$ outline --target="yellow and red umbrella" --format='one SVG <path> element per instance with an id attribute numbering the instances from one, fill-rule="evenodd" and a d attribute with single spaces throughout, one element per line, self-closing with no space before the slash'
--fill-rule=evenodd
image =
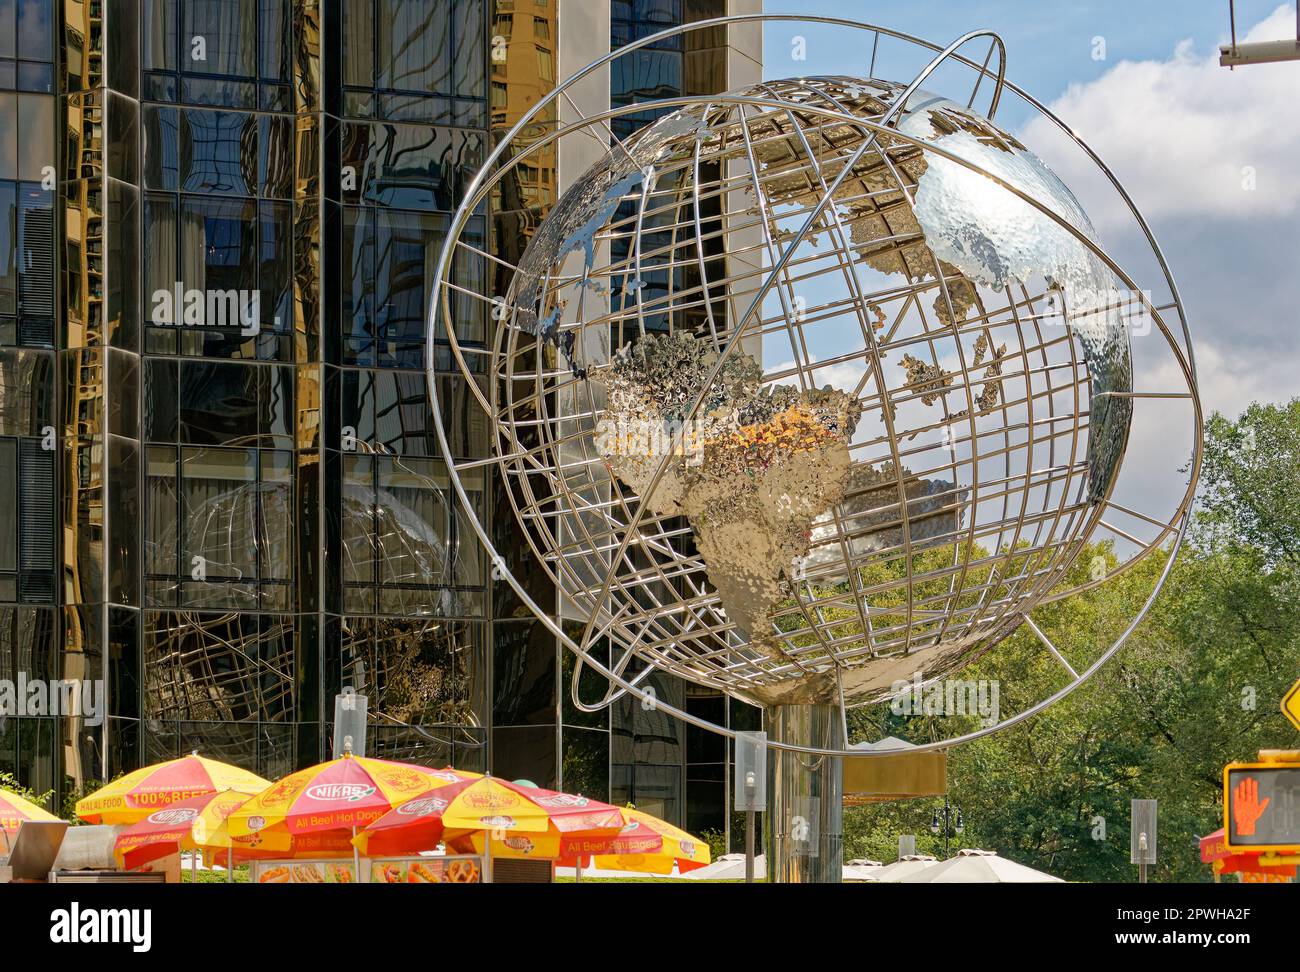
<path id="1" fill-rule="evenodd" d="M 353 857 L 356 851 L 352 843 L 353 831 L 350 827 L 292 835 L 282 830 L 237 837 L 231 837 L 224 821 L 217 829 L 198 843 L 212 862 L 225 866 L 230 866 L 229 858 L 233 855 L 235 863 L 252 859 L 340 859 Z"/>
<path id="2" fill-rule="evenodd" d="M 619 809 L 624 821 L 621 831 L 611 836 L 572 835 L 562 840 L 559 863 L 564 866 L 576 866 L 591 857 L 596 867 L 609 869 L 661 874 L 670 874 L 675 866 L 682 873 L 710 864 L 711 856 L 707 843 L 656 817 L 631 807 Z"/>
<path id="3" fill-rule="evenodd" d="M 480 851 L 485 834 L 494 834 L 493 855 L 551 858 L 558 856 L 561 838 L 571 833 L 614 834 L 623 824 L 619 809 L 608 804 L 574 795 L 512 783 L 505 780 L 447 769 L 440 772 L 459 779 L 449 784 L 445 782 L 398 805 L 359 834 L 354 842 L 361 851 L 373 856 L 397 856 L 431 849 L 445 839 L 455 844 L 457 838 L 467 838 Z"/>
<path id="4" fill-rule="evenodd" d="M 253 792 L 229 791 L 205 794 L 174 803 L 159 809 L 122 831 L 116 839 L 114 853 L 120 864 L 127 869 L 134 869 L 170 854 L 185 850 L 196 850 L 204 844 L 207 835 L 217 830 L 228 815 L 250 797 Z"/>
<path id="5" fill-rule="evenodd" d="M 145 767 L 127 774 L 79 801 L 76 806 L 77 815 L 91 824 L 133 824 L 146 818 L 156 811 L 182 801 L 231 790 L 254 793 L 270 785 L 268 781 L 248 771 L 222 762 L 192 754 L 181 758 Z"/>
<path id="6" fill-rule="evenodd" d="M 28 821 L 52 822 L 61 819 L 11 791 L 0 790 L 0 829 L 12 838 L 17 832 L 23 822 Z"/>
<path id="7" fill-rule="evenodd" d="M 378 759 L 347 755 L 341 758 L 313 766 L 290 775 L 268 786 L 233 811 L 226 819 L 226 830 L 236 843 L 255 848 L 258 844 L 242 839 L 255 837 L 268 844 L 278 845 L 284 837 L 298 839 L 301 835 L 363 827 L 381 817 L 393 807 L 439 784 L 438 771 L 418 766 Z M 441 782 L 446 785 L 456 782 L 457 777 L 447 776 Z"/>

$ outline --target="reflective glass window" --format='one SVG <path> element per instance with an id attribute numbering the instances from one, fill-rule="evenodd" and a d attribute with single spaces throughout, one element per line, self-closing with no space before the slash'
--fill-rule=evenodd
<path id="1" fill-rule="evenodd" d="M 471 525 L 452 492 L 444 464 L 438 460 L 344 454 L 343 461 L 341 540 L 343 551 L 344 611 L 357 614 L 373 613 L 415 615 L 474 616 L 482 612 L 486 576 L 482 552 Z M 485 486 L 481 471 L 468 471 L 462 476 L 467 493 L 482 516 Z"/>
<path id="2" fill-rule="evenodd" d="M 463 188 L 477 171 L 482 161 L 482 134 L 472 131 L 404 124 L 348 122 L 341 126 L 342 163 L 349 177 L 343 192 L 343 201 L 351 203 L 372 203 L 391 208 L 454 211 L 460 201 Z"/>
<path id="3" fill-rule="evenodd" d="M 17 313 L 18 282 L 17 184 L 13 182 L 0 182 L 0 316 L 11 317 Z M 17 335 L 15 330 L 4 343 L 12 343 Z"/>
<path id="4" fill-rule="evenodd" d="M 142 49 L 145 99 L 252 108 L 274 104 L 278 110 L 291 110 L 282 95 L 291 69 L 292 0 L 207 0 L 197 3 L 168 0 L 144 0 Z"/>
<path id="5" fill-rule="evenodd" d="M 254 76 L 256 71 L 257 0 L 206 0 L 201 3 L 182 3 L 182 59 L 189 55 L 184 69 L 193 73 L 207 73 L 230 76 Z"/>
<path id="6" fill-rule="evenodd" d="M 188 606 L 278 610 L 288 608 L 292 570 L 292 453 L 267 450 L 220 448 L 180 448 L 153 446 L 148 449 L 146 465 L 146 599 L 154 605 L 177 604 Z"/>
<path id="7" fill-rule="evenodd" d="M 54 0 L 1 0 L 0 5 L 0 59 L 11 59 L 18 58 L 24 61 L 51 63 L 54 58 L 54 23 L 55 9 Z"/>
<path id="8" fill-rule="evenodd" d="M 173 195 L 148 193 L 145 202 L 145 317 L 151 336 L 145 350 L 154 353 L 198 354 L 212 357 L 287 358 L 292 350 L 287 337 L 292 328 L 291 207 L 286 203 L 234 198 L 223 195 Z"/>
<path id="9" fill-rule="evenodd" d="M 180 441 L 192 444 L 255 444 L 258 436 L 258 375 L 263 370 L 260 366 L 237 363 L 199 361 L 187 361 L 180 364 Z"/>
<path id="10" fill-rule="evenodd" d="M 18 519 L 17 514 L 17 440 L 10 438 L 0 438 L 0 572 L 14 572 L 17 568 Z"/>
<path id="11" fill-rule="evenodd" d="M 554 725 L 558 718 L 556 689 L 557 641 L 538 621 L 497 621 L 493 627 L 494 651 L 493 680 L 494 725 Z"/>
<path id="12" fill-rule="evenodd" d="M 483 125 L 486 90 L 485 0 L 345 0 L 343 7 L 343 70 L 345 114 L 375 115 L 385 118 L 469 125 Z"/>

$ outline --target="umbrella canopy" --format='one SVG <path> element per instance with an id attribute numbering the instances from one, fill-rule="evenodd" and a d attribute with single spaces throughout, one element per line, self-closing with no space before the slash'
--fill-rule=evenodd
<path id="1" fill-rule="evenodd" d="M 459 780 L 454 775 L 420 766 L 364 757 L 346 756 L 301 770 L 267 786 L 230 813 L 225 822 L 226 831 L 236 842 L 256 836 L 261 842 L 278 842 L 306 834 L 362 827 L 377 820 L 396 806 L 438 785 L 448 785 Z M 256 846 L 257 842 L 244 842 L 245 846 Z"/>
<path id="2" fill-rule="evenodd" d="M 359 850 L 371 856 L 404 855 L 434 848 L 445 836 L 451 844 L 482 851 L 486 832 L 501 832 L 492 841 L 493 856 L 556 858 L 562 853 L 561 838 L 570 834 L 615 834 L 625 823 L 617 807 L 587 798 L 518 784 L 495 778 L 448 769 L 439 772 L 455 781 L 434 786 L 399 805 L 358 834 L 355 843 Z"/>
<path id="3" fill-rule="evenodd" d="M 684 876 L 691 880 L 745 880 L 745 855 L 737 853 L 725 854 L 706 866 L 692 870 Z M 766 873 L 766 855 L 758 854 L 755 858 L 755 877 L 763 877 Z"/>
<path id="4" fill-rule="evenodd" d="M 685 875 L 689 880 L 743 880 L 745 876 L 745 854 L 725 854 L 707 866 L 691 871 Z M 874 881 L 883 868 L 879 862 L 858 859 L 844 864 L 842 877 L 846 881 Z M 766 873 L 766 860 L 764 855 L 760 854 L 755 857 L 755 877 L 761 880 Z"/>
<path id="5" fill-rule="evenodd" d="M 617 832 L 606 836 L 570 836 L 563 841 L 561 864 L 572 865 L 590 856 L 596 868 L 656 874 L 669 874 L 676 868 L 680 874 L 705 867 L 710 861 L 710 851 L 707 843 L 656 817 L 631 807 L 618 809 L 622 825 Z"/>
<path id="6" fill-rule="evenodd" d="M 860 859 L 847 862 L 842 869 L 842 880 L 848 882 L 875 882 L 878 876 L 884 869 L 881 862 Z"/>
<path id="7" fill-rule="evenodd" d="M 1296 864 L 1280 865 L 1261 865 L 1261 852 L 1233 852 L 1228 849 L 1224 829 L 1220 829 L 1200 839 L 1201 861 L 1211 864 L 1217 882 L 1219 876 L 1225 873 L 1238 873 L 1244 875 L 1257 875 L 1281 878 L 1295 878 L 1297 871 Z"/>
<path id="8" fill-rule="evenodd" d="M 878 883 L 898 883 L 906 878 L 921 872 L 937 864 L 936 858 L 928 855 L 908 855 L 897 861 L 881 868 L 870 876 L 869 880 Z"/>
<path id="9" fill-rule="evenodd" d="M 79 801 L 76 806 L 77 815 L 91 824 L 132 824 L 144 819 L 159 809 L 196 797 L 232 790 L 254 793 L 270 785 L 268 781 L 250 772 L 222 762 L 192 754 L 182 758 L 148 766 L 127 774 Z"/>
<path id="10" fill-rule="evenodd" d="M 202 847 L 207 836 L 218 829 L 230 813 L 248 799 L 253 792 L 229 791 L 207 794 L 177 802 L 158 810 L 120 832 L 115 842 L 114 855 L 125 869 L 134 869 L 170 854 Z"/>
<path id="11" fill-rule="evenodd" d="M 52 822 L 60 819 L 37 805 L 10 791 L 0 789 L 0 829 L 12 837 L 24 821 L 37 821 Z"/>
<path id="12" fill-rule="evenodd" d="M 234 864 L 252 859 L 328 859 L 353 857 L 355 850 L 352 844 L 353 832 L 351 827 L 292 834 L 280 828 L 254 834 L 234 837 L 228 832 L 228 819 L 221 822 L 211 831 L 201 836 L 196 834 L 197 842 L 211 862 L 229 867 L 233 856 Z"/>
<path id="13" fill-rule="evenodd" d="M 1000 857 L 994 852 L 971 850 L 962 850 L 957 856 L 901 879 L 900 883 L 1063 883 L 1061 879 Z"/>

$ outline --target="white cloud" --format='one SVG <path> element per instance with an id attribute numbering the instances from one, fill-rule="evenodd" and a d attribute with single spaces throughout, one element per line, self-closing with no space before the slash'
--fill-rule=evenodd
<path id="1" fill-rule="evenodd" d="M 1234 419 L 1252 403 L 1284 402 L 1295 396 L 1300 390 L 1296 377 L 1294 361 L 1282 356 L 1272 357 L 1256 353 L 1245 355 L 1226 350 L 1219 345 L 1207 341 L 1195 344 L 1198 387 L 1203 410 L 1207 418 L 1211 412 L 1218 411 Z M 1183 390 L 1185 383 L 1171 357 L 1143 377 L 1144 388 L 1160 391 Z"/>
<path id="2" fill-rule="evenodd" d="M 1073 85 L 1049 107 L 1110 165 L 1148 219 L 1185 215 L 1243 219 L 1261 216 L 1284 217 L 1300 211 L 1300 180 L 1295 178 L 1296 159 L 1300 157 L 1300 63 L 1259 64 L 1230 70 L 1219 65 L 1217 52 L 1208 56 L 1195 53 L 1191 41 L 1182 41 L 1165 61 L 1123 61 L 1092 82 Z M 1072 186 L 1095 178 L 1092 163 L 1078 151 L 1064 152 L 1050 122 L 1038 117 L 1025 128 L 1024 139 Z M 1241 42 L 1294 37 L 1296 8 L 1286 4 L 1249 30 Z M 1090 211 L 1100 230 L 1129 218 L 1116 196 L 1112 205 Z M 1256 189 L 1242 187 L 1252 169 Z"/>
<path id="3" fill-rule="evenodd" d="M 866 358 L 862 357 L 829 365 L 819 365 L 814 355 L 812 364 L 806 367 L 806 371 L 810 382 L 819 388 L 829 385 L 833 388 L 852 394 L 862 392 L 860 388 L 866 369 Z M 777 373 L 792 369 L 795 362 L 787 359 L 776 365 L 765 369 L 768 373 Z M 774 383 L 799 387 L 800 381 L 796 375 L 791 375 Z M 872 393 L 870 386 L 864 393 Z"/>

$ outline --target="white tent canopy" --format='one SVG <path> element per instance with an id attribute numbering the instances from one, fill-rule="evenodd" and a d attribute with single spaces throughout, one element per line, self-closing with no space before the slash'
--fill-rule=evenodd
<path id="1" fill-rule="evenodd" d="M 899 879 L 899 883 L 1061 883 L 1062 879 L 998 856 L 995 852 L 970 849 L 960 851 L 955 857 L 913 872 Z"/>
<path id="2" fill-rule="evenodd" d="M 856 859 L 848 862 L 843 866 L 842 875 L 842 880 L 846 882 L 860 882 L 864 881 L 874 882 L 878 874 L 884 869 L 881 862 L 862 859 Z"/>
<path id="3" fill-rule="evenodd" d="M 745 855 L 737 853 L 723 854 L 707 866 L 689 871 L 683 876 L 689 880 L 745 880 Z M 764 855 L 760 854 L 755 856 L 755 879 L 761 879 L 766 871 L 766 860 Z"/>
<path id="4" fill-rule="evenodd" d="M 877 869 L 872 869 L 873 874 L 865 879 L 877 883 L 898 883 L 908 876 L 921 872 L 937 863 L 936 858 L 928 855 L 907 855 L 898 861 Z"/>
<path id="5" fill-rule="evenodd" d="M 721 856 L 708 866 L 687 872 L 683 877 L 688 880 L 743 880 L 745 875 L 745 854 L 727 854 Z M 841 876 L 844 881 L 875 881 L 875 875 L 886 869 L 878 862 L 865 859 L 856 859 L 845 863 Z M 762 881 L 766 873 L 766 857 L 760 854 L 755 857 L 755 879 Z"/>

